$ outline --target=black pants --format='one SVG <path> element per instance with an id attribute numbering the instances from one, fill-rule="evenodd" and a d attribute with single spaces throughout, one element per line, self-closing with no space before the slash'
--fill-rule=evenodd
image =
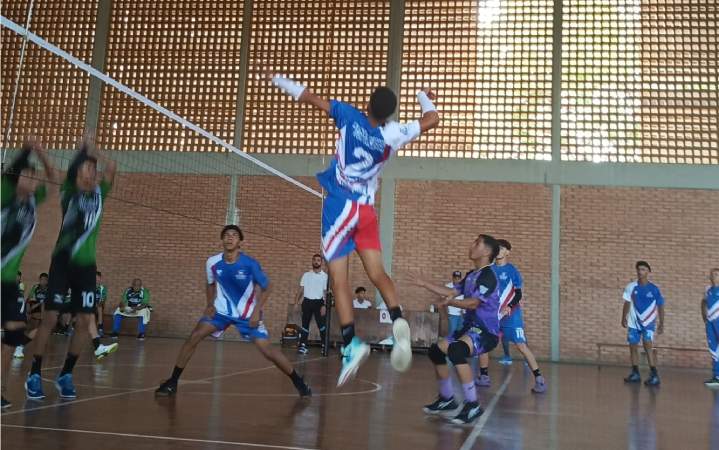
<path id="1" fill-rule="evenodd" d="M 321 309 L 324 305 L 323 300 L 315 300 L 304 298 L 302 305 L 302 326 L 300 332 L 300 345 L 307 345 L 310 323 L 313 316 L 314 316 L 317 326 L 319 330 L 322 343 L 324 344 L 325 340 L 326 324 L 325 316 L 321 314 Z"/>

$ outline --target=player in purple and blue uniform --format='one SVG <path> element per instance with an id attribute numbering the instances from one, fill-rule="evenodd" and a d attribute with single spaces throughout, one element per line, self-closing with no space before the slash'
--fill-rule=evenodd
<path id="1" fill-rule="evenodd" d="M 491 265 L 499 252 L 498 242 L 492 236 L 480 234 L 469 249 L 469 258 L 473 261 L 475 269 L 467 274 L 463 280 L 452 288 L 436 285 L 421 279 L 411 279 L 413 283 L 445 298 L 441 305 L 458 307 L 466 310 L 463 327 L 453 335 L 430 346 L 428 356 L 434 365 L 439 387 L 439 394 L 436 401 L 425 406 L 423 410 L 429 414 L 437 414 L 457 409 L 447 359 L 451 361 L 462 384 L 464 399 L 464 405 L 461 411 L 451 422 L 458 424 L 471 423 L 483 413 L 478 401 L 473 372 L 466 358 L 490 352 L 498 344 L 500 331 L 499 314 L 500 298 L 499 283 Z M 464 299 L 459 301 L 454 299 L 459 295 L 464 295 Z"/>
<path id="2" fill-rule="evenodd" d="M 262 321 L 262 309 L 269 296 L 269 279 L 256 260 L 241 252 L 243 233 L 236 225 L 226 225 L 220 234 L 224 252 L 208 258 L 206 265 L 207 284 L 206 289 L 207 306 L 204 314 L 189 337 L 182 346 L 170 378 L 161 384 L 155 395 L 170 396 L 177 392 L 179 378 L 199 343 L 212 334 L 234 325 L 243 338 L 252 341 L 265 358 L 272 362 L 291 379 L 301 397 L 311 396 L 311 390 L 282 353 L 270 345 L 268 333 Z"/>
<path id="3" fill-rule="evenodd" d="M 524 324 L 520 302 L 523 297 L 522 289 L 523 281 L 520 271 L 513 265 L 507 261 L 511 250 L 511 244 L 505 239 L 498 240 L 500 251 L 492 267 L 500 283 L 500 317 L 501 337 L 503 344 L 514 343 L 527 362 L 535 377 L 535 384 L 531 392 L 538 393 L 546 393 L 546 383 L 535 357 L 529 348 L 525 337 Z M 479 375 L 476 383 L 478 387 L 489 387 L 491 382 L 488 371 L 489 361 L 489 355 L 485 353 L 479 356 Z M 508 349 L 505 349 L 505 356 L 508 355 Z M 511 364 L 511 357 L 508 363 Z"/>
<path id="4" fill-rule="evenodd" d="M 707 340 L 708 348 L 712 358 L 712 377 L 704 382 L 706 386 L 714 388 L 719 387 L 719 268 L 713 268 L 710 272 L 710 276 L 711 286 L 708 287 L 701 305 L 702 315 L 706 328 Z"/>
<path id="5" fill-rule="evenodd" d="M 623 294 L 624 304 L 622 316 L 622 326 L 628 329 L 628 341 L 632 366 L 632 372 L 623 380 L 628 383 L 636 383 L 641 381 L 638 367 L 639 361 L 638 344 L 642 341 L 650 367 L 650 376 L 644 383 L 648 386 L 659 386 L 660 381 L 656 367 L 656 358 L 653 348 L 654 334 L 663 334 L 664 312 L 664 299 L 658 287 L 649 281 L 649 276 L 651 272 L 651 266 L 645 261 L 638 261 L 635 266 L 638 280 L 628 284 Z"/>
<path id="6" fill-rule="evenodd" d="M 403 125 L 389 120 L 396 110 L 397 98 L 389 88 L 381 87 L 373 91 L 365 112 L 342 101 L 323 99 L 303 86 L 281 76 L 268 76 L 269 80 L 300 103 L 309 104 L 327 113 L 339 130 L 335 157 L 327 169 L 316 176 L 327 193 L 323 206 L 322 219 L 322 250 L 327 261 L 343 338 L 343 366 L 337 383 L 340 387 L 355 375 L 360 365 L 370 353 L 370 347 L 355 335 L 351 289 L 349 279 L 349 256 L 354 250 L 358 253 L 368 276 L 380 292 L 388 308 L 393 324 L 394 343 L 391 355 L 392 366 L 399 371 L 406 371 L 411 363 L 411 345 L 409 324 L 401 317 L 401 310 L 394 283 L 384 270 L 377 219 L 374 204 L 381 171 L 393 153 L 439 124 L 439 116 L 432 101 L 434 95 L 429 89 L 418 92 L 417 97 L 422 110 L 422 119 Z"/>

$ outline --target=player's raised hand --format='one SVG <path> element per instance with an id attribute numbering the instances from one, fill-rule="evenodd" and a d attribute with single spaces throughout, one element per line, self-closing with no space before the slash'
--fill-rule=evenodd
<path id="1" fill-rule="evenodd" d="M 425 93 L 430 100 L 435 101 L 437 98 L 437 96 L 435 92 L 428 88 L 424 88 L 420 89 Z"/>

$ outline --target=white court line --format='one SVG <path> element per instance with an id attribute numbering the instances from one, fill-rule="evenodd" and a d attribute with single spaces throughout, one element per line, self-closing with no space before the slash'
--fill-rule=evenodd
<path id="1" fill-rule="evenodd" d="M 492 399 L 486 409 L 484 413 L 480 418 L 476 425 L 459 450 L 471 450 L 475 442 L 479 436 L 494 410 L 499 399 L 506 390 L 509 383 L 512 377 L 511 371 Z"/>
<path id="2" fill-rule="evenodd" d="M 158 388 L 154 386 L 152 387 L 132 390 L 116 393 L 75 400 L 60 401 L 53 404 L 29 408 L 3 413 L 2 417 L 28 412 L 71 405 L 97 400 L 117 397 L 137 393 L 153 391 Z M 207 381 L 220 379 L 243 374 L 247 374 L 267 370 L 272 368 L 276 368 L 275 364 L 266 367 L 245 370 L 217 376 L 209 377 L 201 379 L 182 382 L 180 384 L 184 384 L 203 383 Z M 310 359 L 304 359 L 303 362 L 306 363 L 324 359 L 324 356 Z M 297 361 L 291 363 L 295 365 Z"/>
<path id="3" fill-rule="evenodd" d="M 265 444 L 241 442 L 187 438 L 129 433 L 106 432 L 87 430 L 69 429 L 45 427 L 2 424 L 3 427 L 24 429 L 46 431 L 51 431 L 71 433 L 77 433 L 97 435 L 105 435 L 123 437 L 176 441 L 226 445 L 250 447 L 267 448 L 291 450 L 318 450 L 310 448 Z"/>
<path id="4" fill-rule="evenodd" d="M 358 379 L 356 381 L 364 382 L 373 385 L 373 388 L 361 391 L 343 392 L 312 393 L 312 397 L 335 397 L 359 395 L 374 393 L 380 391 L 383 387 L 379 384 L 368 380 Z M 268 394 L 236 393 L 224 393 L 220 394 L 224 397 L 230 396 L 239 397 L 260 397 L 264 398 L 273 397 L 296 397 L 297 393 L 289 394 Z M 210 392 L 187 392 L 182 395 L 217 395 L 216 393 Z"/>

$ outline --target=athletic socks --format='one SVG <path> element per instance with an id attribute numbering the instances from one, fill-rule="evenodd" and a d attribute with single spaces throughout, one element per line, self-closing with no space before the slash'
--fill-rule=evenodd
<path id="1" fill-rule="evenodd" d="M 462 385 L 465 403 L 466 402 L 474 403 L 477 402 L 477 398 L 476 389 L 474 381 L 463 384 Z"/>
<path id="2" fill-rule="evenodd" d="M 79 355 L 68 353 L 62 370 L 60 374 L 60 376 L 71 373 L 77 361 Z"/>
<path id="3" fill-rule="evenodd" d="M 100 338 L 98 337 L 92 339 L 92 343 L 95 350 L 97 350 L 100 345 Z"/>
<path id="4" fill-rule="evenodd" d="M 402 313 L 401 308 L 399 306 L 395 307 L 389 308 L 389 311 L 390 317 L 393 322 L 397 319 L 402 317 Z"/>
<path id="5" fill-rule="evenodd" d="M 355 335 L 355 330 L 354 323 L 350 323 L 349 325 L 343 326 L 342 325 L 341 330 L 343 341 L 344 346 L 347 347 L 351 342 Z"/>
<path id="6" fill-rule="evenodd" d="M 36 374 L 41 375 L 42 361 L 43 357 L 40 355 L 34 355 L 30 374 Z"/>
<path id="7" fill-rule="evenodd" d="M 635 373 L 639 373 L 639 369 L 638 365 L 633 365 L 632 368 L 632 372 Z"/>
<path id="8" fill-rule="evenodd" d="M 454 395 L 453 390 L 451 377 L 446 378 L 438 380 L 439 390 L 439 395 L 442 400 L 448 400 L 452 399 Z"/>
<path id="9" fill-rule="evenodd" d="M 300 389 L 305 386 L 305 384 L 303 378 L 299 376 L 299 374 L 293 369 L 292 373 L 288 375 L 292 381 L 294 386 L 298 389 Z"/>
<path id="10" fill-rule="evenodd" d="M 480 367 L 480 375 L 489 375 L 488 371 L 488 367 Z"/>
<path id="11" fill-rule="evenodd" d="M 657 369 L 656 367 L 650 367 L 650 374 L 652 375 L 656 375 L 658 374 Z"/>
<path id="12" fill-rule="evenodd" d="M 542 375 L 540 369 L 538 368 L 535 370 L 533 370 L 533 373 L 535 377 L 538 377 Z"/>
<path id="13" fill-rule="evenodd" d="M 181 375 L 184 369 L 177 366 L 176 365 L 173 369 L 172 376 L 171 374 L 171 379 L 176 383 L 178 382 Z"/>

